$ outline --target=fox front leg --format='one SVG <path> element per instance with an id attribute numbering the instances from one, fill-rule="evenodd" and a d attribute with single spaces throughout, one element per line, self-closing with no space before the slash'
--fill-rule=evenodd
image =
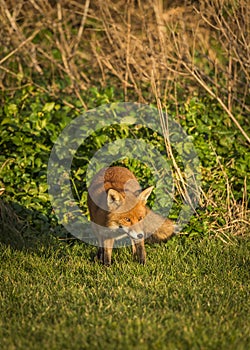
<path id="1" fill-rule="evenodd" d="M 136 242 L 132 241 L 132 249 L 133 255 L 136 255 L 138 259 L 141 264 L 145 265 L 146 261 L 146 252 L 144 242 L 144 240 L 139 241 L 141 242 Z"/>
<path id="2" fill-rule="evenodd" d="M 104 244 L 103 240 L 101 236 L 96 234 L 98 237 L 98 246 L 96 255 L 94 259 L 96 262 L 100 262 L 103 263 L 104 251 L 104 247 L 103 249 Z"/>
<path id="3" fill-rule="evenodd" d="M 103 262 L 104 250 L 104 248 L 102 247 L 98 247 L 97 252 L 95 257 L 95 261 L 98 261 Z"/>
<path id="4" fill-rule="evenodd" d="M 105 266 L 110 266 L 111 264 L 111 259 L 114 242 L 114 239 L 108 239 L 104 241 L 103 254 L 103 261 L 102 261 Z"/>

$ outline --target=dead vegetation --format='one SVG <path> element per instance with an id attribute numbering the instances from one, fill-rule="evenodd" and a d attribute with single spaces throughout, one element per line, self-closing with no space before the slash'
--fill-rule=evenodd
<path id="1" fill-rule="evenodd" d="M 249 91 L 250 33 L 250 11 L 247 0 L 231 1 L 171 1 L 158 0 L 150 1 L 120 0 L 115 1 L 87 0 L 83 3 L 78 1 L 25 0 L 1 0 L 0 19 L 1 23 L 0 32 L 2 51 L 0 63 L 0 76 L 2 89 L 18 88 L 24 84 L 37 84 L 53 95 L 57 95 L 61 89 L 55 76 L 67 81 L 65 88 L 80 97 L 81 90 L 98 83 L 104 86 L 111 81 L 123 86 L 126 99 L 131 99 L 131 92 L 142 102 L 152 101 L 157 93 L 164 107 L 170 101 L 176 103 L 182 98 L 179 91 L 183 88 L 182 94 L 188 95 L 191 91 L 206 91 L 218 101 L 237 126 L 241 128 L 232 111 L 236 104 L 241 115 L 249 114 L 249 101 L 247 101 Z M 240 130 L 249 142 L 250 141 L 243 129 Z"/>
<path id="2" fill-rule="evenodd" d="M 230 242 L 233 236 L 240 236 L 244 237 L 249 236 L 250 228 L 250 217 L 249 200 L 247 190 L 247 178 L 245 178 L 242 198 L 241 201 L 237 201 L 233 193 L 232 189 L 227 176 L 224 172 L 223 176 L 223 180 L 226 184 L 225 193 L 225 200 L 218 200 L 217 196 L 212 188 L 207 191 L 207 193 L 202 192 L 201 200 L 203 204 L 207 209 L 207 217 L 209 218 L 209 222 L 208 233 L 216 233 L 216 237 L 220 238 L 223 242 Z M 209 210 L 210 207 L 213 210 Z"/>

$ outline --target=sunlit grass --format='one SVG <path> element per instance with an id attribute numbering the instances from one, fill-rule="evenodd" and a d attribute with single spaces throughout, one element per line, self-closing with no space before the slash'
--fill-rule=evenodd
<path id="1" fill-rule="evenodd" d="M 114 252 L 114 263 L 109 269 L 90 261 L 95 248 L 78 243 L 72 246 L 61 244 L 55 244 L 48 248 L 42 247 L 32 252 L 14 250 L 3 245 L 1 247 L 1 328 L 0 344 L 2 349 L 169 349 L 248 349 L 250 343 L 249 320 L 249 241 L 237 239 L 231 244 L 225 244 L 219 240 L 207 238 L 193 241 L 178 237 L 163 245 L 147 246 L 148 258 L 147 266 L 143 267 L 131 259 L 130 248 L 118 249 Z"/>

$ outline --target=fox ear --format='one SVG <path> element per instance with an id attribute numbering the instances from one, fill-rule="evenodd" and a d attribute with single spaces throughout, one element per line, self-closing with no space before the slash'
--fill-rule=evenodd
<path id="1" fill-rule="evenodd" d="M 123 202 L 124 199 L 123 198 L 121 194 L 117 191 L 113 189 L 109 189 L 107 195 L 107 203 L 108 207 L 110 210 L 114 210 L 118 208 Z"/>
<path id="2" fill-rule="evenodd" d="M 152 187 L 149 187 L 141 192 L 138 198 L 138 199 L 146 204 L 147 200 L 151 193 L 154 187 L 155 186 L 150 186 Z"/>

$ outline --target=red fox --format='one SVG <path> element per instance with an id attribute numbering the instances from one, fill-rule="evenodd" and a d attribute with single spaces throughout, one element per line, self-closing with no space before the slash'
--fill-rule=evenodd
<path id="1" fill-rule="evenodd" d="M 134 174 L 126 168 L 115 166 L 109 168 L 105 168 L 98 172 L 94 177 L 88 191 L 88 199 L 87 201 L 93 230 L 98 240 L 97 260 L 101 261 L 105 265 L 110 265 L 114 240 L 126 235 L 131 239 L 132 243 L 133 254 L 137 256 L 140 263 L 145 264 L 146 260 L 146 253 L 144 244 L 144 240 L 147 239 L 152 242 L 158 242 L 166 240 L 174 234 L 174 226 L 171 220 L 164 220 L 160 215 L 156 214 L 145 205 L 153 189 L 153 185 L 142 191 L 140 186 Z"/>

